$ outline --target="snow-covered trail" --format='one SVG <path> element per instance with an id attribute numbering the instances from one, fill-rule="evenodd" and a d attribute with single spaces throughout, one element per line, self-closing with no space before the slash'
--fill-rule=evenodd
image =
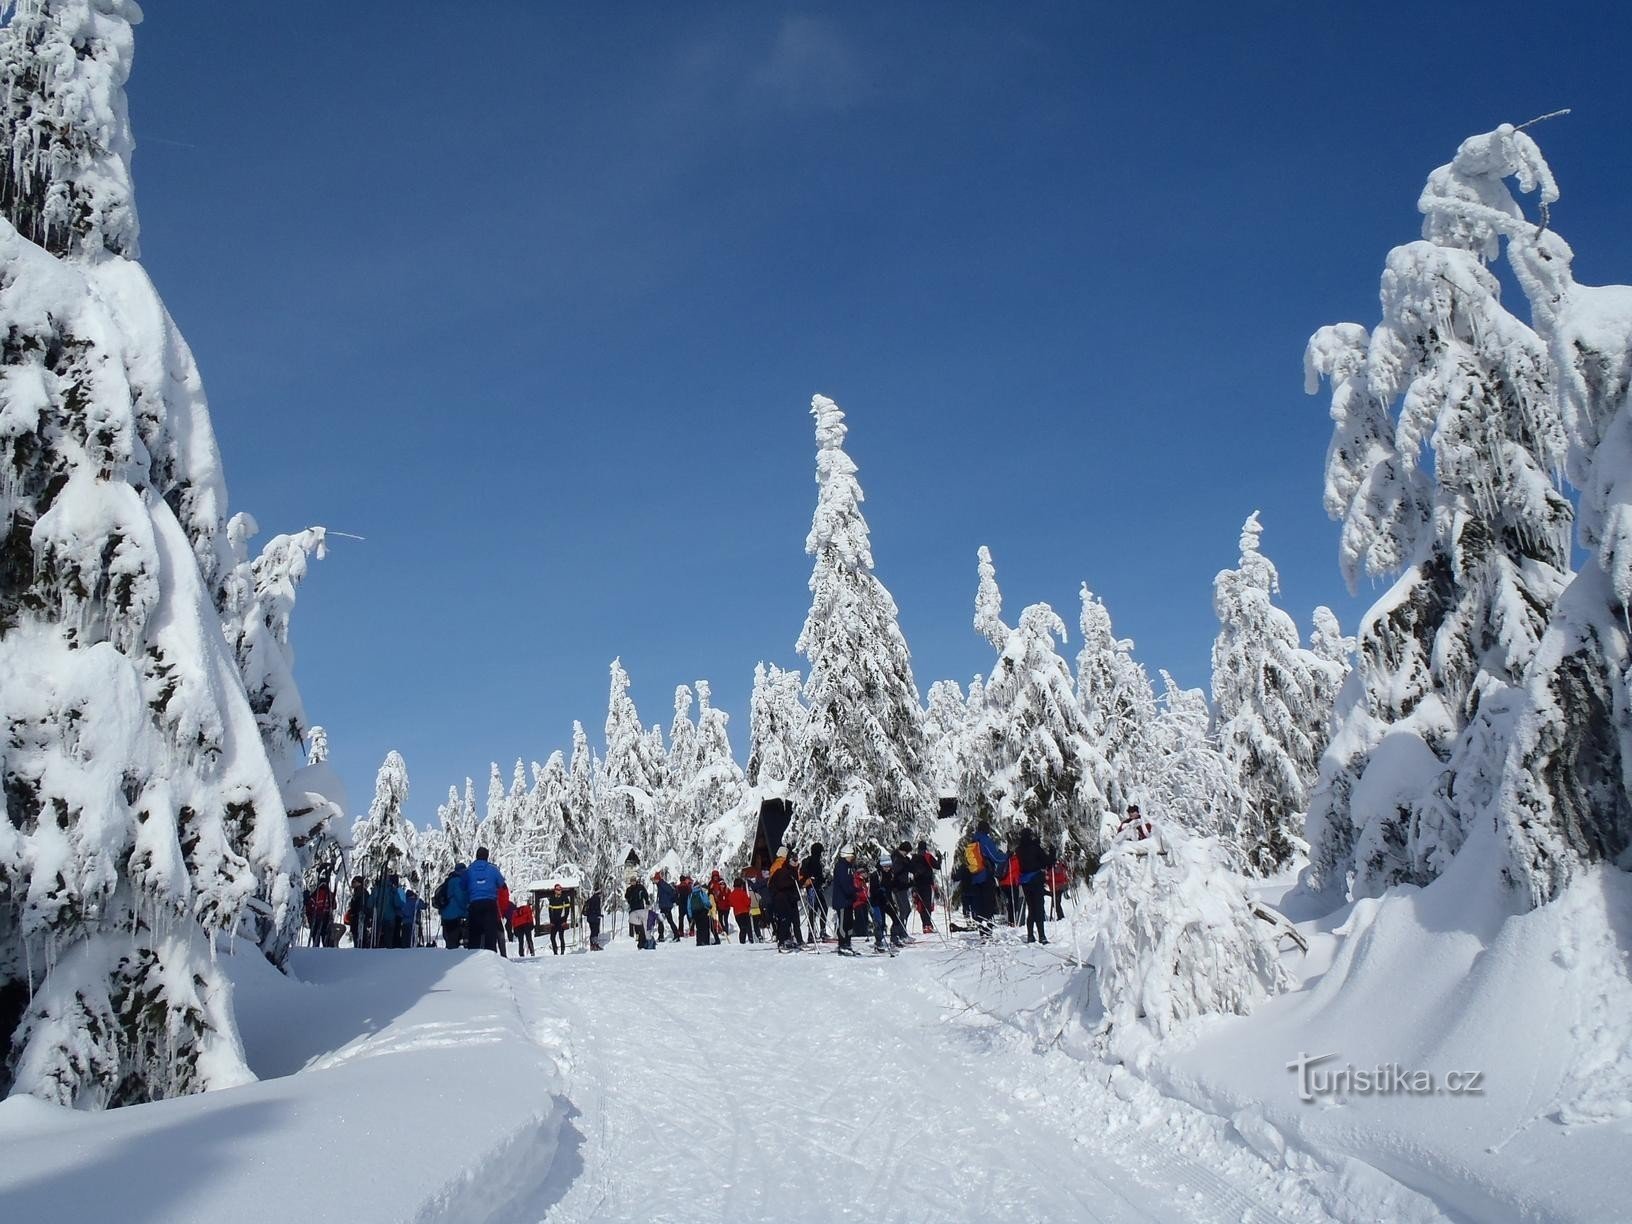
<path id="1" fill-rule="evenodd" d="M 1276 1186 L 1273 1202 L 1261 1186 L 1243 1190 L 1170 1145 L 1157 1119 L 1144 1118 L 1151 1134 L 1110 1142 L 1086 1132 L 1108 1116 L 1079 1099 L 1085 1091 L 1130 1109 L 1063 1054 L 1046 1058 L 999 1023 L 950 1016 L 943 977 L 965 950 L 914 946 L 898 957 L 854 959 L 819 953 L 781 955 L 766 947 L 663 945 L 654 953 L 636 953 L 625 944 L 603 953 L 534 961 L 541 1021 L 566 1043 L 580 1169 L 547 1218 L 551 1221 L 828 1220 L 908 1221 L 980 1219 L 1100 1221 L 1325 1219 L 1309 1199 Z"/>

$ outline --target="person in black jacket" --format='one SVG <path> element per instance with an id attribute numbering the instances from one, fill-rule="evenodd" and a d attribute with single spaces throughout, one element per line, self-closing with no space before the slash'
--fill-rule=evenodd
<path id="1" fill-rule="evenodd" d="M 827 937 L 828 917 L 828 874 L 822 859 L 825 847 L 819 842 L 813 845 L 810 852 L 800 864 L 800 872 L 810 903 L 812 926 L 812 938 L 825 941 Z"/>
<path id="2" fill-rule="evenodd" d="M 589 946 L 592 951 L 601 950 L 599 939 L 603 913 L 604 899 L 600 888 L 596 887 L 586 902 L 583 911 L 583 916 L 589 927 Z"/>
<path id="3" fill-rule="evenodd" d="M 646 925 L 647 911 L 650 904 L 650 895 L 644 884 L 638 877 L 631 877 L 624 893 L 628 912 L 630 934 L 635 939 L 637 948 L 644 950 L 647 945 L 646 936 Z"/>
<path id="4" fill-rule="evenodd" d="M 938 860 L 925 841 L 921 840 L 915 853 L 910 856 L 909 863 L 913 901 L 921 919 L 924 934 L 933 934 L 935 930 L 932 919 L 934 905 L 935 873 L 939 865 Z"/>
<path id="5" fill-rule="evenodd" d="M 1040 843 L 1036 831 L 1028 827 L 1021 832 L 1017 848 L 1020 886 L 1025 898 L 1027 925 L 1026 941 L 1048 943 L 1044 926 L 1046 916 L 1044 896 L 1048 864 L 1048 857 Z"/>
<path id="6" fill-rule="evenodd" d="M 779 849 L 769 877 L 768 889 L 774 932 L 780 950 L 788 950 L 799 946 L 795 938 L 795 926 L 800 902 L 796 868 L 789 848 L 784 846 Z"/>
<path id="7" fill-rule="evenodd" d="M 851 945 L 851 933 L 853 929 L 853 909 L 856 898 L 854 859 L 854 847 L 844 846 L 840 850 L 833 869 L 832 892 L 833 917 L 838 944 L 837 950 L 840 954 L 857 955 Z"/>

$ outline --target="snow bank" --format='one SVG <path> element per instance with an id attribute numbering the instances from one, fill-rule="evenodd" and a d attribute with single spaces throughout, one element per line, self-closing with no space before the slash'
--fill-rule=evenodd
<path id="1" fill-rule="evenodd" d="M 1499 849 L 1493 832 L 1481 830 L 1442 878 L 1424 889 L 1400 887 L 1344 910 L 1331 966 L 1320 964 L 1318 924 L 1310 924 L 1316 975 L 1300 990 L 1266 1002 L 1251 1020 L 1217 1019 L 1154 1051 L 1140 1069 L 1164 1090 L 1230 1119 L 1244 1139 L 1271 1160 L 1339 1167 L 1365 1165 L 1435 1200 L 1447 1213 L 1471 1219 L 1599 1220 L 1624 1217 L 1632 1192 L 1632 1171 L 1625 1159 L 1632 1136 L 1632 983 L 1628 979 L 1627 950 L 1632 944 L 1632 878 L 1607 867 L 1591 868 L 1555 903 L 1522 915 L 1508 912 L 1515 901 L 1496 884 Z M 1320 1078 L 1347 1067 L 1369 1071 L 1385 1066 L 1432 1076 L 1431 1092 L 1322 1091 Z M 1452 1092 L 1451 1075 L 1478 1076 L 1474 1091 Z M 1300 1073 L 1297 1061 L 1333 1055 Z"/>
<path id="2" fill-rule="evenodd" d="M 250 949 L 222 960 L 230 972 L 245 1054 L 260 1083 L 91 1115 L 17 1096 L 0 1103 L 0 1214 L 9 1219 L 108 1218 L 186 1224 L 271 1216 L 310 1220 L 381 1221 L 535 1221 L 576 1172 L 576 1139 L 562 1095 L 558 1030 L 535 1014 L 535 979 L 492 954 L 433 951 L 369 952 L 296 951 L 293 964 L 300 981 L 284 978 Z"/>

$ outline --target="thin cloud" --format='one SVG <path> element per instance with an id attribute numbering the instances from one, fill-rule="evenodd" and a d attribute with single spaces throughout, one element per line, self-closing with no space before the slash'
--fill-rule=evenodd
<path id="1" fill-rule="evenodd" d="M 859 54 L 837 29 L 822 19 L 800 13 L 784 16 L 766 59 L 753 72 L 749 82 L 753 93 L 794 111 L 834 113 L 850 109 L 864 102 L 872 89 Z"/>

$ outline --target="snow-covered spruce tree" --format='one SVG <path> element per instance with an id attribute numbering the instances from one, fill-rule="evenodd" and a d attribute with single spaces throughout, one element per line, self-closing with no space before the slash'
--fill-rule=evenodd
<path id="1" fill-rule="evenodd" d="M 437 808 L 438 828 L 443 834 L 448 850 L 454 861 L 468 863 L 474 848 L 464 834 L 462 823 L 462 803 L 457 787 L 450 786 L 447 801 Z"/>
<path id="2" fill-rule="evenodd" d="M 294 654 L 289 638 L 289 624 L 299 585 L 306 575 L 310 556 L 325 557 L 327 532 L 321 527 L 272 538 L 255 558 L 249 557 L 248 544 L 259 531 L 254 517 L 241 511 L 228 522 L 227 537 L 233 564 L 223 588 L 222 618 L 227 640 L 232 645 L 267 756 L 282 789 L 293 841 L 301 854 L 303 869 L 312 863 L 310 844 L 339 813 L 332 771 L 308 767 L 303 751 L 307 733 L 305 710 L 293 677 Z"/>
<path id="3" fill-rule="evenodd" d="M 1544 208 L 1557 190 L 1528 137 L 1510 130 L 1465 143 L 1454 161 L 1434 172 L 1421 199 L 1424 239 L 1390 251 L 1381 285 L 1382 320 L 1372 334 L 1353 324 L 1324 328 L 1312 337 L 1306 355 L 1306 386 L 1313 394 L 1323 376 L 1331 382 L 1335 428 L 1327 466 L 1327 509 L 1344 523 L 1342 558 L 1351 587 L 1360 573 L 1401 576 L 1365 617 L 1359 633 L 1356 683 L 1346 691 L 1310 810 L 1311 886 L 1348 884 L 1353 895 L 1373 894 L 1397 882 L 1425 882 L 1440 874 L 1493 792 L 1510 704 L 1568 576 L 1571 507 L 1549 477 L 1563 465 L 1565 437 L 1554 396 L 1552 367 L 1542 339 L 1501 305 L 1498 282 L 1484 264 L 1500 252 L 1499 215 L 1514 221 L 1520 210 L 1499 174 L 1491 174 L 1493 136 L 1506 141 L 1522 188 L 1539 188 Z M 1382 752 L 1384 768 L 1368 769 Z"/>
<path id="4" fill-rule="evenodd" d="M 745 774 L 748 785 L 767 795 L 783 795 L 792 776 L 799 746 L 802 741 L 806 713 L 801 701 L 802 686 L 799 672 L 759 663 L 756 667 L 750 706 L 750 746 Z"/>
<path id="5" fill-rule="evenodd" d="M 970 720 L 970 712 L 962 690 L 956 681 L 940 680 L 930 686 L 924 722 L 926 747 L 930 764 L 930 778 L 936 799 L 955 798 L 966 770 L 964 755 Z"/>
<path id="6" fill-rule="evenodd" d="M 1248 1014 L 1256 1002 L 1287 989 L 1292 983 L 1279 958 L 1273 931 L 1253 914 L 1245 892 L 1216 840 L 1197 837 L 1172 822 L 1157 822 L 1149 839 L 1119 838 L 1107 850 L 1088 896 L 1084 921 L 1093 938 L 1085 959 L 1094 970 L 1093 985 L 1103 1010 L 1102 1023 L 1115 1040 L 1126 1040 L 1128 1030 L 1140 1024 L 1162 1037 L 1192 1017 L 1211 1013 Z"/>
<path id="7" fill-rule="evenodd" d="M 794 822 L 789 835 L 802 844 L 879 841 L 889 844 L 927 832 L 935 807 L 929 786 L 920 701 L 894 599 L 875 574 L 856 466 L 844 450 L 844 414 L 830 398 L 817 395 L 810 404 L 816 427 L 818 500 L 805 550 L 815 560 L 809 583 L 813 601 L 796 648 L 810 663 L 804 691 L 807 714 L 794 775 Z"/>
<path id="8" fill-rule="evenodd" d="M 481 827 L 481 821 L 475 793 L 473 779 L 467 776 L 459 808 L 460 843 L 468 848 L 468 853 L 472 858 L 476 849 L 483 845 L 482 839 L 484 832 Z"/>
<path id="9" fill-rule="evenodd" d="M 361 875 L 371 886 L 380 874 L 388 872 L 406 873 L 414 861 L 414 831 L 405 814 L 405 807 L 409 792 L 408 772 L 404 759 L 396 750 L 390 750 L 377 773 L 374 795 L 367 813 L 354 825 L 352 832 L 352 867 L 354 875 Z"/>
<path id="10" fill-rule="evenodd" d="M 1145 812 L 1160 822 L 1176 823 L 1200 837 L 1219 836 L 1226 826 L 1233 832 L 1243 803 L 1234 773 L 1221 750 L 1212 726 L 1212 714 L 1202 689 L 1182 689 L 1168 672 L 1161 670 L 1164 691 L 1147 732 L 1152 770 L 1134 794 L 1144 805 Z M 1233 843 L 1220 841 L 1235 868 L 1244 869 L 1246 863 Z"/>
<path id="11" fill-rule="evenodd" d="M 1306 659 L 1315 685 L 1312 700 L 1314 718 L 1311 723 L 1311 737 L 1317 757 L 1323 755 L 1330 741 L 1339 694 L 1352 671 L 1356 639 L 1343 633 L 1337 616 L 1330 608 L 1323 605 L 1315 607 Z"/>
<path id="12" fill-rule="evenodd" d="M 643 856 L 651 855 L 660 838 L 658 805 L 663 789 L 662 758 L 653 756 L 651 739 L 643 728 L 629 691 L 630 679 L 617 658 L 611 664 L 608 712 L 605 727 L 605 747 L 596 782 L 596 823 L 599 835 L 590 847 L 588 859 L 580 859 L 579 865 L 592 871 L 596 879 L 612 878 L 613 857 L 621 844 L 632 843 Z"/>
<path id="13" fill-rule="evenodd" d="M 1149 738 L 1150 726 L 1157 713 L 1155 695 L 1147 672 L 1132 658 L 1133 640 L 1116 638 L 1106 605 L 1082 583 L 1080 626 L 1084 641 L 1077 657 L 1076 693 L 1086 719 L 1086 735 L 1104 763 L 1104 774 L 1095 782 L 1113 814 L 1124 812 L 1129 803 L 1144 800 L 1147 805 L 1154 796 L 1143 794 L 1155 770 Z"/>
<path id="14" fill-rule="evenodd" d="M 603 840 L 597 825 L 600 806 L 597 801 L 596 782 L 599 768 L 581 722 L 574 720 L 563 819 L 562 853 L 567 860 L 582 865 L 592 858 L 597 844 Z"/>
<path id="15" fill-rule="evenodd" d="M 1220 746 L 1237 782 L 1243 804 L 1236 829 L 1229 831 L 1251 870 L 1268 875 L 1289 863 L 1301 841 L 1302 819 L 1309 788 L 1317 777 L 1316 726 L 1324 720 L 1311 656 L 1301 648 L 1296 622 L 1272 601 L 1279 590 L 1277 570 L 1260 549 L 1262 529 L 1255 511 L 1241 528 L 1239 568 L 1219 572 L 1214 583 L 1214 606 L 1221 625 L 1212 650 L 1212 696 Z"/>
<path id="16" fill-rule="evenodd" d="M 1077 701 L 1069 668 L 1056 649 L 1054 639 L 1067 640 L 1066 626 L 1046 603 L 1025 608 L 1016 627 L 1006 632 L 1000 654 L 986 680 L 980 709 L 973 711 L 966 770 L 959 792 L 959 811 L 967 820 L 988 819 L 999 833 L 1027 823 L 1037 830 L 1045 845 L 1072 845 L 1091 870 L 1102 851 L 1106 806 L 1094 780 L 1105 772 L 1105 763 L 1089 739 L 1087 721 Z M 1000 603 L 989 553 L 983 547 L 976 624 L 991 638 L 998 636 Z"/>
<path id="17" fill-rule="evenodd" d="M 136 259 L 137 222 L 128 170 L 132 144 L 123 92 L 139 9 L 123 0 L 21 0 L 0 32 L 0 527 L 0 754 L 8 819 L 0 822 L 0 999 L 27 1001 L 21 1014 L 0 1004 L 0 1087 L 88 1108 L 161 1098 L 247 1080 L 222 975 L 211 959 L 206 932 L 234 930 L 249 911 L 274 955 L 298 922 L 297 861 L 278 787 L 219 617 L 219 591 L 231 568 L 225 528 L 226 491 L 201 384 L 189 350 Z"/>
<path id="18" fill-rule="evenodd" d="M 1517 216 L 1503 180 L 1516 175 L 1520 183 L 1552 181 L 1538 151 L 1524 134 L 1506 127 L 1464 143 L 1452 165 L 1451 192 L 1485 197 L 1469 206 L 1484 224 L 1507 235 L 1509 260 L 1531 304 L 1533 321 L 1553 357 L 1555 401 L 1567 435 L 1566 473 L 1580 493 L 1577 522 L 1585 563 L 1558 601 L 1525 677 L 1522 699 L 1513 701 L 1500 780 L 1491 805 L 1507 849 L 1506 874 L 1528 905 L 1544 904 L 1560 895 L 1581 864 L 1607 860 L 1625 865 L 1632 842 L 1632 652 L 1628 634 L 1632 605 L 1632 285 L 1586 286 L 1573 279 L 1573 251 L 1558 234 L 1531 226 Z"/>
<path id="19" fill-rule="evenodd" d="M 699 705 L 697 739 L 697 764 L 688 789 L 685 803 L 697 830 L 689 851 L 692 861 L 701 869 L 727 866 L 746 838 L 749 824 L 741 810 L 747 789 L 741 767 L 736 763 L 730 744 L 727 713 L 711 705 L 711 687 L 706 680 L 698 680 L 695 687 Z"/>
<path id="20" fill-rule="evenodd" d="M 680 685 L 676 690 L 664 775 L 664 788 L 657 805 L 662 815 L 656 823 L 657 841 L 649 848 L 654 861 L 670 850 L 678 850 L 683 861 L 689 862 L 689 854 L 696 844 L 700 825 L 698 814 L 692 805 L 692 787 L 699 764 L 697 727 L 691 716 L 693 696 L 690 686 Z"/>
<path id="21" fill-rule="evenodd" d="M 563 753 L 554 751 L 543 766 L 533 765 L 534 785 L 526 808 L 527 816 L 521 827 L 517 854 L 527 879 L 541 878 L 560 863 L 566 824 L 568 777 Z"/>

